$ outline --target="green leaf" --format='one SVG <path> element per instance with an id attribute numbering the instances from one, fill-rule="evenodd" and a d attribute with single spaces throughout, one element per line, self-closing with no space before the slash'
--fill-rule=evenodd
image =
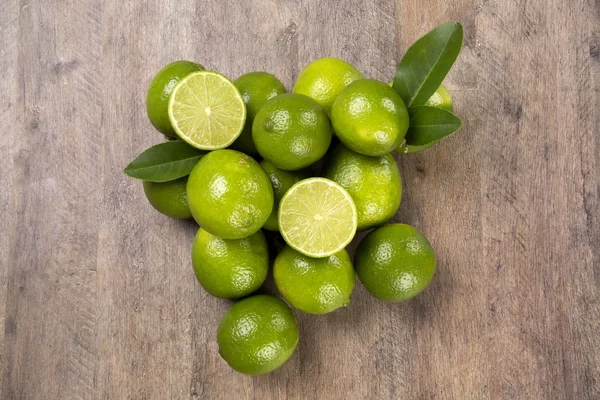
<path id="1" fill-rule="evenodd" d="M 463 28 L 461 24 L 449 22 L 436 27 L 418 40 L 410 47 L 399 64 L 393 83 L 393 87 L 402 97 L 407 107 L 423 106 L 439 87 L 459 55 L 462 46 L 463 36 Z"/>
<path id="2" fill-rule="evenodd" d="M 397 151 L 402 152 L 411 153 L 424 150 L 443 138 L 452 134 L 461 128 L 461 120 L 451 112 L 441 108 L 425 106 L 414 107 L 409 109 L 410 119 L 410 125 L 405 140 L 405 144 Z"/>
<path id="3" fill-rule="evenodd" d="M 125 168 L 124 173 L 131 177 L 147 181 L 158 182 L 164 182 L 174 180 L 189 175 L 192 169 L 195 165 L 206 152 L 201 151 L 192 147 L 183 141 L 171 141 L 156 145 L 146 150 L 141 154 Z"/>

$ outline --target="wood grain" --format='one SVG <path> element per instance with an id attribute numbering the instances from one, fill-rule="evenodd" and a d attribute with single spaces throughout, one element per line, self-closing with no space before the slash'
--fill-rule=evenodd
<path id="1" fill-rule="evenodd" d="M 1 0 L 0 119 L 5 131 L 0 151 L 4 164 L 0 178 L 0 299 L 0 398 L 5 399 L 532 399 L 600 399 L 600 12 L 598 1 L 492 0 L 411 1 L 345 0 L 330 3 L 307 0 L 128 2 L 89 0 Z M 298 313 L 302 338 L 295 356 L 282 368 L 267 376 L 249 377 L 234 373 L 219 356 L 215 340 L 217 322 L 230 303 L 206 295 L 193 277 L 189 252 L 196 225 L 173 221 L 151 210 L 139 183 L 122 174 L 123 167 L 143 149 L 162 140 L 147 121 L 143 102 L 150 77 L 165 64 L 176 59 L 196 60 L 233 78 L 252 70 L 272 71 L 290 88 L 299 71 L 312 59 L 329 55 L 346 59 L 372 78 L 389 81 L 402 54 L 414 40 L 440 22 L 457 19 L 465 25 L 465 47 L 446 82 L 465 125 L 459 133 L 423 153 L 398 157 L 404 180 L 403 202 L 395 220 L 414 224 L 429 237 L 438 254 L 438 271 L 431 287 L 410 303 L 387 304 L 376 301 L 358 283 L 351 306 L 320 318 Z"/>

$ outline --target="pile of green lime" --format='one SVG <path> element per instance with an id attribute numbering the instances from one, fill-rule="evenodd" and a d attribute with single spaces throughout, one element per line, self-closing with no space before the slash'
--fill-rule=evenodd
<path id="1" fill-rule="evenodd" d="M 153 208 L 172 218 L 192 218 L 200 225 L 191 249 L 193 270 L 201 287 L 213 296 L 236 301 L 223 317 L 216 332 L 220 355 L 234 370 L 247 374 L 265 374 L 281 366 L 293 355 L 299 340 L 299 326 L 291 307 L 309 314 L 327 314 L 350 304 L 357 277 L 371 294 L 384 301 L 397 302 L 412 299 L 426 288 L 436 272 L 436 254 L 426 237 L 411 225 L 387 222 L 396 214 L 402 199 L 402 179 L 394 153 L 414 153 L 428 148 L 460 128 L 460 120 L 453 114 L 452 98 L 442 82 L 460 50 L 463 32 L 459 23 L 444 23 L 414 43 L 400 62 L 392 84 L 365 78 L 357 68 L 338 58 L 321 58 L 307 65 L 299 75 L 290 94 L 276 76 L 265 72 L 249 72 L 234 80 L 189 61 L 175 61 L 158 72 L 150 84 L 145 105 L 151 124 L 169 140 L 145 150 L 124 171 L 130 176 L 143 180 L 144 191 Z M 261 288 L 270 271 L 281 297 L 253 293 Z M 358 231 L 370 230 L 358 245 L 353 259 L 346 249 Z M 281 244 L 273 261 L 269 258 L 270 238 Z"/>

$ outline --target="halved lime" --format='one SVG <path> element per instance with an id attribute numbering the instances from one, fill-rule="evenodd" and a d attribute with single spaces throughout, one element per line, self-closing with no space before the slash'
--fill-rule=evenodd
<path id="1" fill-rule="evenodd" d="M 175 131 L 179 137 L 194 147 L 204 150 L 212 150 L 225 148 L 232 144 L 242 132 L 246 117 L 246 107 L 240 92 L 229 79 L 218 73 L 210 71 L 199 71 L 188 75 L 175 86 L 169 100 L 168 111 L 170 121 Z"/>
<path id="2" fill-rule="evenodd" d="M 280 232 L 287 243 L 297 251 L 310 257 L 320 258 L 330 256 L 344 249 L 351 241 L 356 233 L 357 225 L 357 212 L 355 204 L 347 191 L 335 182 L 324 178 L 310 178 L 298 182 L 288 190 L 281 200 L 278 217 Z"/>

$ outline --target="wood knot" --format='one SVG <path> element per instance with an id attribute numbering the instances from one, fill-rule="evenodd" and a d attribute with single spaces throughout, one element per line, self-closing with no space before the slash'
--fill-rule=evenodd
<path id="1" fill-rule="evenodd" d="M 503 108 L 504 114 L 511 117 L 516 121 L 518 121 L 522 118 L 523 114 L 523 109 L 522 104 L 518 103 L 515 103 L 508 99 L 504 100 Z"/>
<path id="2" fill-rule="evenodd" d="M 69 73 L 76 69 L 79 65 L 79 61 L 77 60 L 72 60 L 70 61 L 57 61 L 52 68 L 53 73 L 57 75 L 64 75 Z"/>
<path id="3" fill-rule="evenodd" d="M 420 164 L 416 164 L 416 171 L 418 175 L 422 177 L 423 176 L 425 175 L 425 170 L 424 165 Z"/>
<path id="4" fill-rule="evenodd" d="M 589 53 L 591 58 L 596 60 L 600 59 L 600 49 L 598 45 L 599 44 L 592 43 L 590 46 Z"/>

